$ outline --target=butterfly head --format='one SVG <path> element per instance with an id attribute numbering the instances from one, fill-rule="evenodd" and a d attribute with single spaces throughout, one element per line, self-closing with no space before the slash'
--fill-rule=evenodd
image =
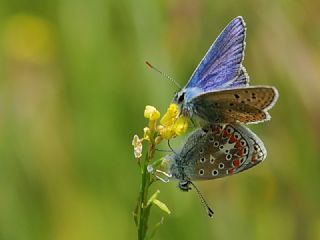
<path id="1" fill-rule="evenodd" d="M 191 189 L 189 185 L 190 185 L 190 181 L 188 180 L 186 180 L 186 175 L 185 177 L 183 166 L 179 166 L 176 162 L 177 161 L 173 161 L 173 162 L 170 167 L 170 175 L 171 173 L 173 177 L 179 180 L 179 184 L 178 185 L 179 189 L 185 192 L 189 191 Z M 179 156 L 180 155 L 175 155 L 174 158 L 178 158 Z"/>
<path id="2" fill-rule="evenodd" d="M 185 99 L 185 92 L 186 91 L 182 90 L 178 92 L 177 92 L 174 97 L 173 102 L 180 106 L 184 101 Z"/>
<path id="3" fill-rule="evenodd" d="M 180 91 L 176 93 L 173 99 L 173 103 L 177 104 L 179 108 L 181 114 L 190 118 L 191 118 L 192 114 L 192 109 L 191 111 L 189 102 L 191 98 L 190 97 L 190 90 L 185 88 Z"/>
<path id="4" fill-rule="evenodd" d="M 178 158 L 180 158 L 179 154 L 174 154 L 172 155 L 166 156 L 165 158 L 169 163 L 169 171 L 173 178 L 174 177 L 176 179 L 183 179 L 183 171 L 182 166 L 181 166 L 178 164 L 179 162 Z"/>
<path id="5" fill-rule="evenodd" d="M 190 190 L 191 190 L 190 183 L 191 185 L 191 182 L 187 180 L 182 180 L 180 181 L 178 186 L 180 190 L 187 192 Z"/>
<path id="6" fill-rule="evenodd" d="M 187 100 L 187 96 L 186 89 L 183 89 L 176 93 L 173 99 L 173 103 L 174 103 L 178 106 L 180 113 L 181 114 L 190 117 L 190 113 L 187 108 L 188 107 Z"/>

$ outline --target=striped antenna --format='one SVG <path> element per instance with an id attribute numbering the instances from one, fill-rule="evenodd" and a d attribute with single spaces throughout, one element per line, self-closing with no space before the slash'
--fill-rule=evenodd
<path id="1" fill-rule="evenodd" d="M 207 212 L 207 213 L 210 218 L 214 218 L 213 217 L 214 212 L 213 211 L 209 206 L 207 202 L 204 198 L 200 191 L 193 182 L 189 181 L 188 181 L 194 188 L 196 191 L 198 195 L 203 206 Z"/>
<path id="2" fill-rule="evenodd" d="M 147 61 L 144 62 L 148 65 L 147 66 L 156 71 L 162 75 L 166 78 L 173 82 L 179 89 L 179 90 L 183 89 L 181 87 L 173 78 L 166 74 L 161 71 L 155 67 Z"/>

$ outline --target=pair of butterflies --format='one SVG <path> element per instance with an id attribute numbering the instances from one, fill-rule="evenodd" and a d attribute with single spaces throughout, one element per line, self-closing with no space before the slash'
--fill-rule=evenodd
<path id="1" fill-rule="evenodd" d="M 205 180 L 219 178 L 235 174 L 248 169 L 262 162 L 266 157 L 266 150 L 261 140 L 243 124 L 258 123 L 271 119 L 268 111 L 277 102 L 278 94 L 276 88 L 269 86 L 249 86 L 249 78 L 242 63 L 244 56 L 246 28 L 242 17 L 237 17 L 231 21 L 214 42 L 194 72 L 186 86 L 176 94 L 173 100 L 180 108 L 180 113 L 191 118 L 196 117 L 205 122 L 205 126 L 192 132 L 179 152 L 166 157 L 170 162 L 169 175 L 179 180 L 179 186 L 181 190 L 188 191 L 193 180 Z M 210 216 L 210 209 L 200 194 L 201 199 L 207 207 Z"/>

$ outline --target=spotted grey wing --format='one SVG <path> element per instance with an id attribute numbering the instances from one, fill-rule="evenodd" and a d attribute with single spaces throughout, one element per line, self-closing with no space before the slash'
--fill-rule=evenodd
<path id="1" fill-rule="evenodd" d="M 194 159 L 195 161 L 193 174 L 189 174 L 192 181 L 193 180 L 206 180 L 224 177 L 240 172 L 246 169 L 247 163 L 249 163 L 252 157 L 253 149 L 252 141 L 250 141 L 251 131 L 247 132 L 245 126 L 244 128 L 238 124 L 216 124 L 211 126 L 205 137 L 206 139 L 205 143 L 199 149 L 198 157 Z"/>
<path id="2" fill-rule="evenodd" d="M 220 88 L 227 88 L 229 84 L 235 84 L 234 79 L 239 75 L 240 67 L 244 57 L 245 41 L 245 35 L 246 31 L 244 19 L 239 16 L 231 21 L 214 42 L 194 72 L 185 88 L 191 88 L 196 87 L 201 89 L 205 92 Z M 238 82 L 240 87 L 242 82 Z"/>
<path id="3" fill-rule="evenodd" d="M 199 148 L 205 144 L 205 137 L 204 137 L 206 133 L 200 128 L 192 132 L 188 137 L 182 148 L 179 152 L 165 157 L 166 160 L 169 160 L 170 164 L 169 165 L 169 171 L 172 176 L 177 179 L 182 180 L 186 180 L 190 178 L 194 171 L 194 164 L 196 160 L 199 156 Z"/>
<path id="4" fill-rule="evenodd" d="M 267 152 L 263 143 L 256 135 L 250 137 L 252 148 L 252 152 L 250 158 L 248 158 L 248 159 L 238 172 L 241 172 L 249 169 L 255 166 L 264 161 L 267 155 Z"/>
<path id="5" fill-rule="evenodd" d="M 262 162 L 266 157 L 267 152 L 262 142 L 251 130 L 244 126 L 239 124 L 211 124 L 206 126 L 206 131 L 199 129 L 190 134 L 180 153 L 174 155 L 173 162 L 171 166 L 170 171 L 174 177 L 180 180 L 206 180 L 219 178 L 232 175 L 244 171 L 253 167 Z"/>
<path id="6" fill-rule="evenodd" d="M 270 116 L 267 111 L 274 105 L 278 97 L 278 92 L 274 87 L 264 86 L 257 86 L 255 87 L 248 87 L 232 89 L 227 89 L 219 91 L 205 93 L 194 97 L 190 103 L 193 113 L 208 122 L 213 123 L 234 123 L 238 122 L 243 123 L 254 123 L 269 120 Z"/>
<path id="7" fill-rule="evenodd" d="M 252 131 L 246 127 L 242 125 L 238 124 L 232 124 L 232 126 L 236 128 L 243 137 L 248 144 L 249 149 L 249 153 L 248 157 L 244 163 L 238 168 L 233 172 L 238 173 L 251 168 L 255 166 L 265 160 L 267 153 L 266 149 L 263 143 L 259 137 Z"/>

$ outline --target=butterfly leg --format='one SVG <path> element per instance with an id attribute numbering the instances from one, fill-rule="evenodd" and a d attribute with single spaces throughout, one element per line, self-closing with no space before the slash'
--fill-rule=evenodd
<path id="1" fill-rule="evenodd" d="M 177 154 L 173 149 L 170 143 L 170 140 L 168 140 L 167 144 L 168 142 L 168 146 L 173 153 Z"/>
<path id="2" fill-rule="evenodd" d="M 161 152 L 173 153 L 172 152 L 172 150 L 171 150 L 157 149 L 157 148 L 154 150 Z"/>
<path id="3" fill-rule="evenodd" d="M 190 118 L 190 120 L 194 128 L 196 128 L 196 125 L 193 118 Z"/>
<path id="4" fill-rule="evenodd" d="M 167 183 L 171 180 L 168 179 L 172 177 L 172 175 L 160 170 L 156 169 L 154 169 L 152 165 L 148 165 L 147 168 L 148 172 L 152 174 L 155 178 L 165 183 Z M 161 177 L 156 173 L 162 174 L 166 177 L 168 178 L 166 179 Z"/>

